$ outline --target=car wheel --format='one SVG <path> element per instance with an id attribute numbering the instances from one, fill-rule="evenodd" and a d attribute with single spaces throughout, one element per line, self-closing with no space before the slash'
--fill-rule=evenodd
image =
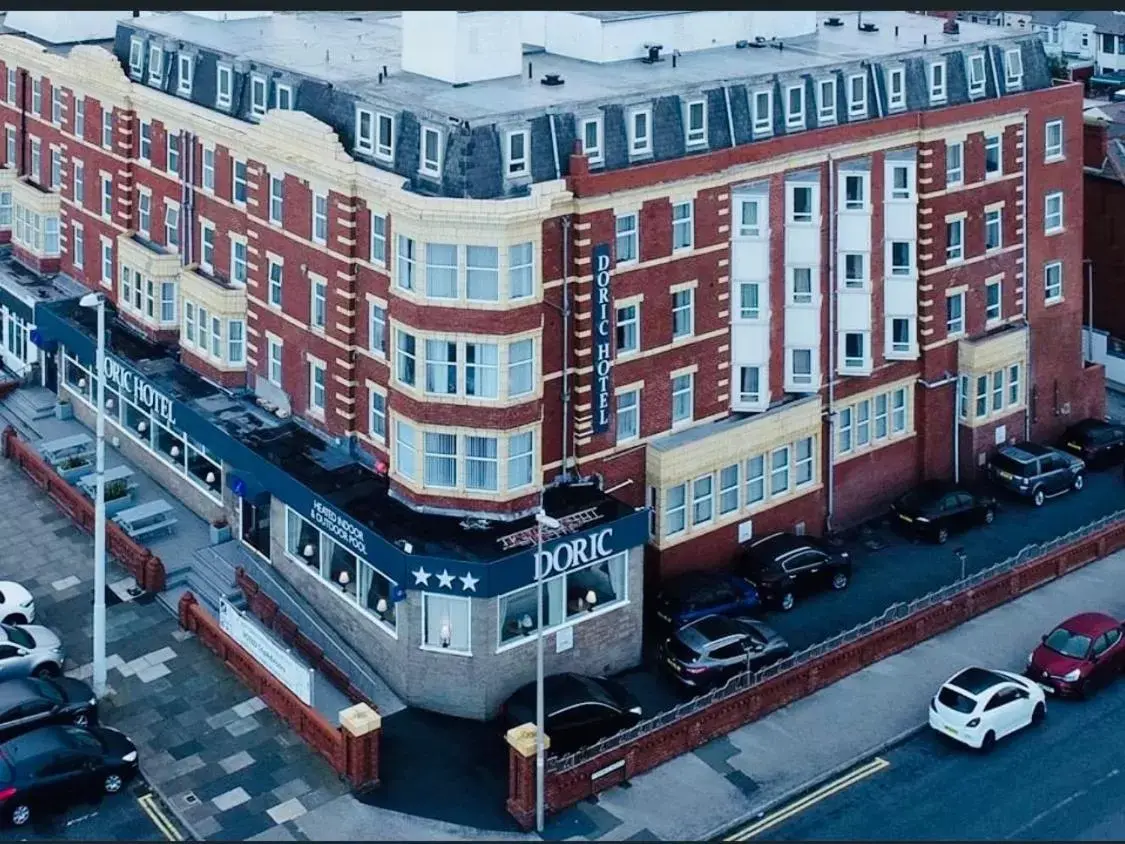
<path id="1" fill-rule="evenodd" d="M 13 825 L 18 826 L 24 826 L 28 824 L 32 815 L 30 806 L 24 803 L 18 803 L 9 810 L 9 817 Z"/>
<path id="2" fill-rule="evenodd" d="M 984 510 L 983 520 L 984 524 L 988 525 L 993 523 L 995 518 L 995 511 L 991 507 Z"/>
<path id="3" fill-rule="evenodd" d="M 1035 507 L 1040 507 L 1044 504 L 1045 496 L 1042 489 L 1038 488 L 1033 491 L 1032 498 L 1032 502 Z"/>
<path id="4" fill-rule="evenodd" d="M 1084 475 L 1080 473 L 1073 478 L 1072 489 L 1077 492 L 1082 490 L 1084 486 Z"/>
<path id="5" fill-rule="evenodd" d="M 27 620 L 25 616 L 21 614 L 16 613 L 10 615 L 3 619 L 3 624 L 14 625 L 22 625 L 27 624 Z"/>
<path id="6" fill-rule="evenodd" d="M 45 664 L 40 666 L 33 672 L 33 676 L 40 679 L 46 679 L 58 676 L 60 672 L 58 666 L 51 664 Z"/>
<path id="7" fill-rule="evenodd" d="M 1044 703 L 1037 703 L 1033 711 L 1031 719 L 1031 725 L 1036 726 L 1042 723 L 1045 717 L 1046 711 Z"/>
<path id="8" fill-rule="evenodd" d="M 994 748 L 996 741 L 996 737 L 994 732 L 990 730 L 985 735 L 982 741 L 982 744 L 980 749 L 982 753 L 989 753 Z"/>
<path id="9" fill-rule="evenodd" d="M 949 535 L 948 529 L 944 526 L 938 528 L 935 535 L 936 542 L 939 544 L 944 544 L 948 541 Z"/>
<path id="10" fill-rule="evenodd" d="M 795 595 L 791 592 L 785 592 L 779 600 L 779 608 L 787 612 L 792 609 L 795 603 Z"/>
<path id="11" fill-rule="evenodd" d="M 84 728 L 90 726 L 90 718 L 88 712 L 82 712 L 74 716 L 73 722 L 76 726 Z"/>
<path id="12" fill-rule="evenodd" d="M 107 794 L 114 794 L 121 790 L 123 783 L 122 777 L 117 774 L 110 774 L 105 777 L 103 784 L 104 790 Z"/>
<path id="13" fill-rule="evenodd" d="M 842 590 L 846 588 L 849 582 L 849 578 L 847 574 L 843 572 L 836 572 L 832 578 L 831 585 L 834 590 Z"/>

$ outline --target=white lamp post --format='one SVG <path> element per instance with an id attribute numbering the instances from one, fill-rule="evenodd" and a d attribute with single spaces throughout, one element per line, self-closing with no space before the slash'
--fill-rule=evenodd
<path id="1" fill-rule="evenodd" d="M 544 829 L 545 809 L 545 749 L 544 745 L 545 723 L 544 679 L 544 645 L 545 639 L 543 631 L 545 618 L 544 605 L 544 572 L 540 564 L 543 546 L 543 529 L 560 530 L 563 525 L 540 509 L 535 514 L 537 525 L 537 551 L 535 562 L 537 612 L 536 651 L 537 656 L 536 669 L 536 827 L 538 832 L 542 833 Z"/>
<path id="2" fill-rule="evenodd" d="M 101 293 L 92 292 L 83 296 L 80 300 L 81 307 L 97 309 L 97 321 L 96 371 L 97 377 L 96 420 L 96 454 L 95 471 L 96 481 L 95 504 L 95 559 L 93 633 L 93 671 L 92 682 L 95 695 L 100 698 L 106 694 L 106 605 L 105 601 L 106 553 L 106 527 L 104 465 L 105 434 L 105 300 Z"/>

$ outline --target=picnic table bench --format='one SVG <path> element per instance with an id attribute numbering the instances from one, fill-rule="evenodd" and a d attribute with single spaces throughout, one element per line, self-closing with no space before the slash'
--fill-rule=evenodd
<path id="1" fill-rule="evenodd" d="M 73 435 L 39 444 L 39 451 L 50 465 L 56 466 L 68 458 L 91 455 L 93 451 L 93 439 L 88 435 L 83 433 Z"/>
<path id="2" fill-rule="evenodd" d="M 128 482 L 134 473 L 130 467 L 122 465 L 104 471 L 104 484 L 108 487 L 112 482 L 123 480 Z M 90 473 L 82 476 L 75 484 L 87 497 L 93 499 L 96 494 L 97 473 Z"/>
<path id="3" fill-rule="evenodd" d="M 156 499 L 121 511 L 113 519 L 130 537 L 136 539 L 156 532 L 173 530 L 177 520 L 173 515 L 173 507 L 164 499 Z"/>

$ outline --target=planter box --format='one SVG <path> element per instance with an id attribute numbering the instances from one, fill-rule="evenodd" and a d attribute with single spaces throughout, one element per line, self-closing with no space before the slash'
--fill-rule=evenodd
<path id="1" fill-rule="evenodd" d="M 91 461 L 82 464 L 74 468 L 64 469 L 60 466 L 56 468 L 57 473 L 68 483 L 72 484 L 85 475 L 94 471 L 94 463 Z"/>
<path id="2" fill-rule="evenodd" d="M 132 489 L 124 496 L 110 500 L 106 500 L 105 507 L 106 517 L 110 518 L 120 512 L 131 507 L 134 503 L 134 493 Z"/>
<path id="3" fill-rule="evenodd" d="M 55 416 L 57 420 L 63 421 L 73 419 L 74 415 L 73 407 L 70 402 L 60 402 L 55 404 Z"/>
<path id="4" fill-rule="evenodd" d="M 210 537 L 210 541 L 213 546 L 219 544 L 232 540 L 232 530 L 230 524 L 219 526 L 210 523 L 209 527 Z"/>

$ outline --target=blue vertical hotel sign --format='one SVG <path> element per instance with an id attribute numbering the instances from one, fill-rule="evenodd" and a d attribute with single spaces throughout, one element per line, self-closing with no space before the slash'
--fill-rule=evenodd
<path id="1" fill-rule="evenodd" d="M 608 430 L 612 413 L 611 406 L 613 351 L 612 345 L 613 313 L 611 282 L 611 250 L 609 244 L 599 244 L 593 248 L 592 261 L 594 270 L 593 307 L 592 317 L 593 325 L 593 434 L 601 434 Z"/>

